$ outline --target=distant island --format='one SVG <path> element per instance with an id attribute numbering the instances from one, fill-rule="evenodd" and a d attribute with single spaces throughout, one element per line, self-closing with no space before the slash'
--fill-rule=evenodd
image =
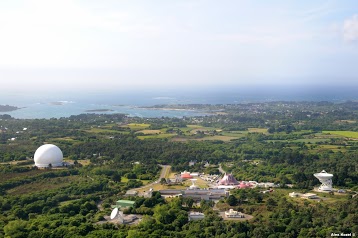
<path id="1" fill-rule="evenodd" d="M 91 109 L 89 110 L 84 111 L 87 112 L 107 112 L 112 111 L 114 110 L 108 109 Z"/>
<path id="2" fill-rule="evenodd" d="M 0 105 L 0 112 L 7 112 L 14 111 L 20 109 L 22 108 L 20 108 L 15 106 L 5 105 Z"/>

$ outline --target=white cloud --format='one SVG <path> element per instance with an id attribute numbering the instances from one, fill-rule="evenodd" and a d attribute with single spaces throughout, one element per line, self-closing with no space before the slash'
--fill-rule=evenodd
<path id="1" fill-rule="evenodd" d="M 354 15 L 354 16 L 350 18 L 345 20 L 343 27 L 343 32 L 344 40 L 348 42 L 358 41 L 358 15 Z"/>

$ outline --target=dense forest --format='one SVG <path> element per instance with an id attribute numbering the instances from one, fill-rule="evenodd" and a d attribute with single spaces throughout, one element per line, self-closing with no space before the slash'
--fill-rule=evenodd
<path id="1" fill-rule="evenodd" d="M 333 233 L 358 234 L 357 198 L 358 164 L 358 102 L 348 102 L 337 104 L 325 102 L 274 102 L 267 103 L 220 105 L 192 105 L 156 106 L 203 110 L 208 112 L 208 116 L 176 118 L 140 118 L 117 114 L 83 114 L 66 118 L 38 119 L 17 119 L 5 114 L 0 116 L 0 236 L 9 237 L 308 237 L 327 237 Z M 124 199 L 126 191 L 152 182 L 159 178 L 161 165 L 170 165 L 173 173 L 187 170 L 210 174 L 219 173 L 219 166 L 238 180 L 276 183 L 280 186 L 271 193 L 262 193 L 261 189 L 231 190 L 230 196 L 215 203 L 203 201 L 196 203 L 185 198 L 162 199 L 159 192 L 154 192 L 151 198 L 134 197 L 126 198 L 135 201 L 134 207 L 123 212 L 144 216 L 138 225 L 119 225 L 108 222 L 103 218 L 111 212 L 111 206 L 119 199 Z M 312 175 L 324 169 L 334 174 L 333 183 L 335 187 L 347 191 L 341 195 L 330 193 L 324 194 L 321 201 L 293 199 L 288 196 L 291 191 L 309 192 L 320 182 Z M 59 169 L 51 168 L 41 169 L 34 167 L 33 158 L 36 149 L 46 143 L 51 143 L 60 147 L 69 166 Z M 232 208 L 252 215 L 253 219 L 239 222 L 223 220 L 217 212 Z M 188 221 L 188 211 L 199 211 L 205 213 L 205 219 L 198 221 Z"/>

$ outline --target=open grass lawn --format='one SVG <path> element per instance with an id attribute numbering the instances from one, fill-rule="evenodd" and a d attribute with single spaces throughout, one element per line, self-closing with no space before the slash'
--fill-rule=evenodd
<path id="1" fill-rule="evenodd" d="M 198 177 L 193 178 L 198 180 L 195 181 L 195 185 L 196 185 L 200 188 L 206 188 L 210 187 L 208 186 L 206 181 L 205 181 L 199 177 Z M 184 185 L 188 187 L 192 185 L 192 181 L 191 180 L 187 180 L 183 182 Z"/>
<path id="2" fill-rule="evenodd" d="M 323 131 L 323 133 L 328 134 L 341 136 L 349 138 L 354 138 L 354 139 L 358 138 L 358 132 L 350 131 Z"/>
<path id="3" fill-rule="evenodd" d="M 58 189 L 66 186 L 76 181 L 82 180 L 86 180 L 87 179 L 80 176 L 76 175 L 75 176 L 71 176 L 52 178 L 45 179 L 38 181 L 33 182 L 31 183 L 18 186 L 9 190 L 7 190 L 7 193 L 11 195 L 19 195 L 23 194 L 32 193 L 35 191 L 37 192 L 45 190 Z"/>

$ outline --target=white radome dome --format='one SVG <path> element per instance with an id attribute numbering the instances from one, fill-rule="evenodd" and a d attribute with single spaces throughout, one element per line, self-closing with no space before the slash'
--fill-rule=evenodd
<path id="1" fill-rule="evenodd" d="M 50 144 L 46 144 L 41 146 L 35 151 L 34 158 L 35 166 L 40 167 L 49 167 L 50 163 L 52 167 L 56 167 L 63 166 L 63 154 L 61 150 L 56 145 Z"/>

